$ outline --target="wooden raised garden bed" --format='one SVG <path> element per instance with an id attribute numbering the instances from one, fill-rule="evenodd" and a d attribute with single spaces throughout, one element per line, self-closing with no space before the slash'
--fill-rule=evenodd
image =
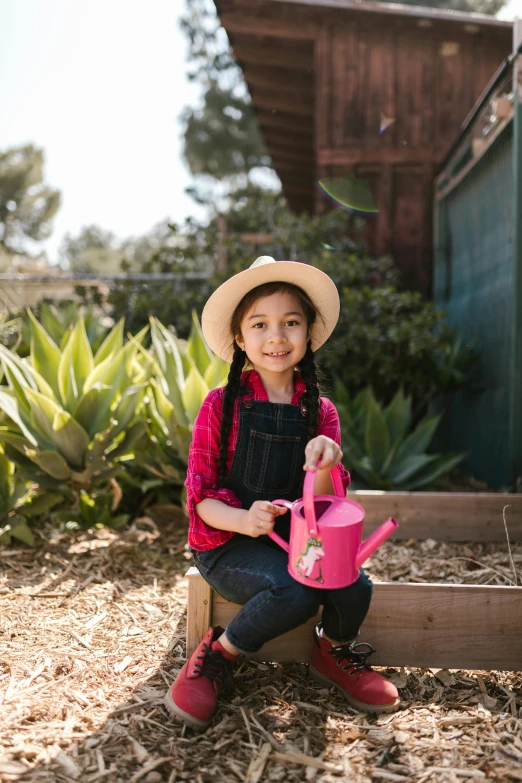
<path id="1" fill-rule="evenodd" d="M 372 661 L 375 665 L 462 669 L 517 670 L 522 669 L 522 586 L 469 585 L 429 583 L 376 582 L 372 603 L 361 637 L 376 648 Z M 504 510 L 511 544 L 522 540 L 522 494 L 360 492 L 350 494 L 366 509 L 364 536 L 368 535 L 389 516 L 395 516 L 400 523 L 393 539 L 431 539 L 435 541 L 506 542 Z M 188 573 L 187 656 L 193 651 L 211 624 L 225 626 L 240 608 L 226 601 L 212 590 L 194 567 Z M 266 660 L 309 660 L 314 620 L 270 642 L 254 657 Z"/>

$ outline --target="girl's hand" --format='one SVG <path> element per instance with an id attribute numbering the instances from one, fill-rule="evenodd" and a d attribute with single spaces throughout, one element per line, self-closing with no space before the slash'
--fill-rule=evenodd
<path id="1" fill-rule="evenodd" d="M 255 501 L 247 512 L 245 527 L 241 532 L 254 538 L 271 533 L 273 529 L 276 517 L 287 512 L 287 508 L 282 506 L 275 505 L 268 501 Z"/>
<path id="2" fill-rule="evenodd" d="M 316 437 L 309 441 L 305 449 L 305 455 L 306 459 L 304 467 L 304 471 L 316 470 L 318 461 L 321 460 L 320 469 L 331 469 L 342 461 L 343 453 L 337 443 L 332 439 L 326 436 L 322 435 Z"/>

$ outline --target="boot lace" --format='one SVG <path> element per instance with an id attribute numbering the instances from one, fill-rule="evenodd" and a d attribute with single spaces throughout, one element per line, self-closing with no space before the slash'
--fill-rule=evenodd
<path id="1" fill-rule="evenodd" d="M 193 665 L 193 674 L 198 673 L 205 676 L 210 680 L 215 681 L 221 686 L 225 684 L 231 685 L 233 680 L 233 667 L 232 663 L 224 658 L 217 650 L 213 650 L 210 646 L 204 643 L 202 651 L 196 658 L 197 662 Z"/>
<path id="2" fill-rule="evenodd" d="M 332 647 L 328 652 L 337 660 L 337 665 L 340 667 L 345 660 L 349 664 L 342 667 L 343 672 L 351 669 L 348 676 L 352 676 L 356 672 L 365 668 L 369 670 L 371 668 L 367 663 L 368 657 L 374 653 L 375 649 L 368 643 L 351 643 L 351 644 Z"/>

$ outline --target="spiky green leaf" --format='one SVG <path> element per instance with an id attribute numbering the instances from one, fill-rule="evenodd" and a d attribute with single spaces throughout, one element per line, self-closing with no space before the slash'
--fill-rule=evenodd
<path id="1" fill-rule="evenodd" d="M 214 356 L 206 370 L 203 377 L 207 385 L 210 390 L 217 388 L 226 384 L 230 369 L 230 365 L 218 356 Z"/>
<path id="2" fill-rule="evenodd" d="M 4 391 L 0 391 L 0 409 L 17 425 L 27 441 L 28 441 L 34 446 L 38 445 L 37 441 L 33 434 L 25 424 L 21 417 L 17 401 L 11 395 Z"/>
<path id="3" fill-rule="evenodd" d="M 14 522 L 14 518 L 10 518 L 10 535 L 29 546 L 34 548 L 35 544 L 34 537 L 25 519 L 17 515 Z"/>
<path id="4" fill-rule="evenodd" d="M 401 442 L 410 426 L 411 416 L 411 396 L 404 397 L 402 386 L 396 393 L 388 407 L 383 412 L 384 417 L 390 434 L 390 442 L 392 448 Z"/>
<path id="5" fill-rule="evenodd" d="M 376 401 L 372 393 L 368 403 L 366 414 L 364 433 L 364 444 L 373 471 L 379 473 L 390 449 L 390 435 L 380 407 Z"/>
<path id="6" fill-rule="evenodd" d="M 429 466 L 414 477 L 409 481 L 405 482 L 401 488 L 406 491 L 418 490 L 432 483 L 439 477 L 451 471 L 465 458 L 466 454 L 462 454 L 450 455 L 446 454 L 444 455 L 437 455 L 437 459 Z"/>
<path id="7" fill-rule="evenodd" d="M 103 361 L 111 356 L 116 354 L 123 346 L 124 328 L 124 320 L 122 317 L 105 338 L 94 357 L 94 364 L 98 365 Z"/>
<path id="8" fill-rule="evenodd" d="M 190 428 L 180 425 L 179 425 L 177 429 L 178 436 L 179 442 L 179 452 L 181 457 L 185 463 L 188 461 L 188 457 L 190 445 L 192 437 L 192 433 Z"/>
<path id="9" fill-rule="evenodd" d="M 83 389 L 85 382 L 94 368 L 94 363 L 91 347 L 87 337 L 83 318 L 80 317 L 72 331 L 70 338 L 62 354 L 58 370 L 58 382 L 62 403 L 71 413 L 76 406 L 76 402 L 83 393 Z"/>
<path id="10" fill-rule="evenodd" d="M 207 385 L 195 365 L 191 370 L 189 374 L 182 392 L 182 396 L 183 404 L 188 416 L 189 422 L 193 423 L 209 390 Z"/>
<path id="11" fill-rule="evenodd" d="M 49 336 L 57 345 L 60 343 L 64 330 L 64 326 L 58 317 L 56 309 L 45 302 L 43 302 L 40 308 L 40 323 Z"/>
<path id="12" fill-rule="evenodd" d="M 141 413 L 142 404 L 147 386 L 146 384 L 138 384 L 126 387 L 117 406 L 113 413 L 113 417 L 116 422 L 113 437 L 115 437 L 130 425 L 133 419 L 142 414 Z"/>
<path id="13" fill-rule="evenodd" d="M 31 358 L 32 364 L 36 371 L 39 372 L 51 387 L 56 397 L 59 398 L 58 370 L 60 362 L 61 356 L 60 350 L 41 325 L 30 310 L 27 310 L 31 324 Z"/>
<path id="14" fill-rule="evenodd" d="M 28 389 L 27 394 L 35 423 L 42 431 L 73 469 L 83 469 L 85 457 L 90 437 L 80 424 L 73 419 L 71 415 L 53 401 L 38 392 Z"/>
<path id="15" fill-rule="evenodd" d="M 97 432 L 105 430 L 109 425 L 111 417 L 111 406 L 118 391 L 117 386 L 109 386 L 98 383 L 82 396 L 74 412 L 74 417 L 77 421 L 86 431 L 91 439 Z"/>
<path id="16" fill-rule="evenodd" d="M 419 454 L 416 454 L 405 457 L 401 462 L 394 464 L 390 472 L 390 479 L 396 487 L 400 487 L 405 482 L 409 480 L 427 466 L 431 464 L 437 459 L 437 455 Z"/>
<path id="17" fill-rule="evenodd" d="M 192 324 L 187 346 L 187 353 L 193 360 L 196 367 L 201 375 L 203 376 L 212 359 L 213 355 L 205 341 L 197 315 L 196 311 L 192 310 Z"/>
<path id="18" fill-rule="evenodd" d="M 426 416 L 419 424 L 413 432 L 408 435 L 398 449 L 396 456 L 396 461 L 400 462 L 407 457 L 410 456 L 424 453 L 431 442 L 440 420 L 441 416 Z"/>
<path id="19" fill-rule="evenodd" d="M 26 456 L 46 473 L 53 478 L 60 481 L 65 481 L 71 478 L 72 471 L 62 456 L 58 453 L 54 451 L 37 451 L 33 449 L 25 449 Z"/>
<path id="20" fill-rule="evenodd" d="M 51 509 L 55 507 L 63 500 L 63 496 L 60 494 L 52 492 L 45 492 L 33 496 L 30 500 L 19 507 L 20 513 L 27 517 L 39 516 L 43 514 L 47 514 Z"/>
<path id="21" fill-rule="evenodd" d="M 146 432 L 146 424 L 142 421 L 135 422 L 128 430 L 123 438 L 116 447 L 108 452 L 108 457 L 112 460 L 119 458 L 129 453 L 137 444 Z"/>

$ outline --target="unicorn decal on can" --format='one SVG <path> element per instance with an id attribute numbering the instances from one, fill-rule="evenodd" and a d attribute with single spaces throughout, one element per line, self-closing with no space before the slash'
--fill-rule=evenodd
<path id="1" fill-rule="evenodd" d="M 325 554 L 321 539 L 317 537 L 307 539 L 306 547 L 296 562 L 296 568 L 299 575 L 317 581 L 322 581 L 322 574 L 321 561 Z"/>

